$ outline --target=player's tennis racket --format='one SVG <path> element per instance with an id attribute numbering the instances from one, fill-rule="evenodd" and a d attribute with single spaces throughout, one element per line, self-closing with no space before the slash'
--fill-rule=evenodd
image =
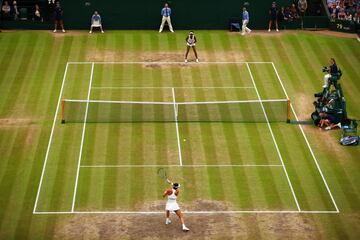
<path id="1" fill-rule="evenodd" d="M 159 168 L 157 172 L 158 176 L 162 179 L 166 181 L 167 183 L 172 184 L 170 180 L 168 178 L 166 170 L 163 168 Z"/>

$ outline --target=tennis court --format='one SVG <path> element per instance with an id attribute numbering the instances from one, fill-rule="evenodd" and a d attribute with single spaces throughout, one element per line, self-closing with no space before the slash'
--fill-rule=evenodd
<path id="1" fill-rule="evenodd" d="M 294 111 L 289 111 L 289 97 L 274 64 L 270 62 L 206 62 L 198 64 L 186 64 L 175 62 L 69 62 L 65 70 L 56 113 L 33 213 L 44 214 L 101 213 L 162 213 L 161 194 L 166 185 L 157 175 L 157 168 L 165 168 L 171 178 L 181 183 L 183 190 L 181 201 L 185 211 L 196 214 L 233 212 L 246 213 L 298 213 L 302 212 L 325 213 L 335 213 L 339 212 L 330 190 L 305 135 L 299 125 L 286 123 L 289 116 L 294 121 L 297 117 Z M 288 140 L 299 147 L 288 150 L 287 145 Z M 62 186 L 62 178 L 73 179 L 67 182 L 68 186 Z M 59 183 L 62 187 L 61 197 L 54 197 L 58 192 Z M 198 199 L 206 200 L 208 204 L 196 204 Z M 57 171 L 64 165 L 68 166 L 66 172 Z M 312 202 L 306 202 L 304 196 L 312 196 Z"/>

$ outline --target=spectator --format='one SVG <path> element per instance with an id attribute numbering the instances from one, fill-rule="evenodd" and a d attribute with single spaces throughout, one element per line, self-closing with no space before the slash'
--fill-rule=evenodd
<path id="1" fill-rule="evenodd" d="M 324 112 L 320 112 L 319 114 L 320 118 L 319 126 L 320 128 L 324 128 L 326 130 L 330 130 L 335 128 L 339 128 L 341 127 L 341 123 L 339 123 L 334 115 L 325 113 Z"/>
<path id="2" fill-rule="evenodd" d="M 245 35 L 245 33 L 250 33 L 251 31 L 252 30 L 248 28 L 247 25 L 249 22 L 249 14 L 245 7 L 243 8 L 242 23 L 242 35 Z"/>
<path id="3" fill-rule="evenodd" d="M 269 23 L 268 32 L 270 32 L 272 27 L 273 23 L 275 23 L 277 33 L 279 31 L 278 29 L 277 14 L 278 10 L 277 9 L 276 2 L 273 2 L 271 8 L 269 10 Z"/>
<path id="4" fill-rule="evenodd" d="M 354 20 L 352 18 L 352 14 L 351 16 L 350 12 L 346 12 L 345 15 L 345 20 L 350 21 Z"/>
<path id="5" fill-rule="evenodd" d="M 92 16 L 91 21 L 91 27 L 89 32 L 91 35 L 93 28 L 94 27 L 100 28 L 102 34 L 103 33 L 104 33 L 102 26 L 101 16 L 99 15 L 97 11 L 96 10 Z"/>
<path id="6" fill-rule="evenodd" d="M 15 1 L 13 1 L 12 12 L 12 14 L 11 14 L 14 18 L 14 20 L 17 20 L 18 19 L 20 14 L 18 10 L 17 2 Z"/>
<path id="7" fill-rule="evenodd" d="M 8 1 L 5 1 L 3 5 L 1 10 L 2 12 L 2 17 L 5 19 L 9 19 L 11 15 L 10 16 L 11 9 L 10 4 L 9 6 Z"/>
<path id="8" fill-rule="evenodd" d="M 293 17 L 290 10 L 290 7 L 286 7 L 284 13 L 285 17 L 287 18 L 289 22 L 293 21 Z"/>
<path id="9" fill-rule="evenodd" d="M 285 15 L 285 8 L 283 7 L 281 7 L 281 9 L 278 14 L 277 18 L 279 22 L 287 22 L 288 20 L 287 16 L 286 18 Z"/>
<path id="10" fill-rule="evenodd" d="M 354 22 L 358 24 L 360 24 L 360 11 L 357 11 L 354 16 L 353 19 Z"/>
<path id="11" fill-rule="evenodd" d="M 41 13 L 40 8 L 38 4 L 35 4 L 35 7 L 34 16 L 33 20 L 38 21 L 39 21 L 43 22 L 43 18 Z"/>
<path id="12" fill-rule="evenodd" d="M 165 24 L 165 22 L 167 22 L 170 30 L 172 32 L 174 32 L 171 22 L 170 15 L 171 17 L 171 8 L 169 8 L 168 3 L 165 3 L 164 7 L 161 11 L 162 20 L 159 31 L 160 34 L 163 30 L 163 28 Z"/>
<path id="13" fill-rule="evenodd" d="M 56 6 L 54 10 L 55 27 L 54 31 L 53 31 L 54 33 L 57 32 L 57 29 L 58 26 L 59 24 L 62 29 L 62 32 L 65 33 L 65 31 L 63 21 L 63 9 L 61 7 L 59 2 L 56 2 Z"/>
<path id="14" fill-rule="evenodd" d="M 305 0 L 299 0 L 298 3 L 298 7 L 300 14 L 300 16 L 303 16 L 301 17 L 305 16 L 306 11 L 308 6 L 307 5 L 307 1 Z"/>
<path id="15" fill-rule="evenodd" d="M 291 14 L 294 19 L 298 19 L 299 17 L 299 15 L 297 11 L 296 5 L 293 3 L 290 8 L 290 10 Z"/>
<path id="16" fill-rule="evenodd" d="M 187 58 L 190 48 L 192 48 L 194 52 L 196 58 L 196 62 L 199 62 L 197 52 L 195 47 L 197 40 L 193 31 L 190 31 L 189 34 L 186 39 L 187 47 L 186 53 L 185 56 L 185 63 L 189 62 L 188 61 Z"/>
<path id="17" fill-rule="evenodd" d="M 342 10 L 338 13 L 338 17 L 336 17 L 340 20 L 345 20 L 346 15 L 344 10 Z"/>

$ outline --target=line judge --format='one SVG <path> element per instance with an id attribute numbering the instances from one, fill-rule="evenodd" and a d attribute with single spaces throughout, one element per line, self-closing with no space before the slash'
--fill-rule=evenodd
<path id="1" fill-rule="evenodd" d="M 162 20 L 159 31 L 160 34 L 163 30 L 163 28 L 165 24 L 166 21 L 169 27 L 169 30 L 172 32 L 174 32 L 171 22 L 171 18 L 170 17 L 171 13 L 171 9 L 168 5 L 168 3 L 165 3 L 164 8 L 162 8 L 161 12 L 162 18 Z"/>

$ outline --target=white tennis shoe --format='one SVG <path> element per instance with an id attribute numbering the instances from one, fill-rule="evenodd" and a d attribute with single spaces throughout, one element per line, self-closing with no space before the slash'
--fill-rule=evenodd
<path id="1" fill-rule="evenodd" d="M 185 231 L 189 231 L 191 229 L 188 228 L 184 225 L 183 224 L 182 230 Z"/>
<path id="2" fill-rule="evenodd" d="M 171 223 L 171 220 L 167 218 L 165 224 L 167 225 Z"/>

